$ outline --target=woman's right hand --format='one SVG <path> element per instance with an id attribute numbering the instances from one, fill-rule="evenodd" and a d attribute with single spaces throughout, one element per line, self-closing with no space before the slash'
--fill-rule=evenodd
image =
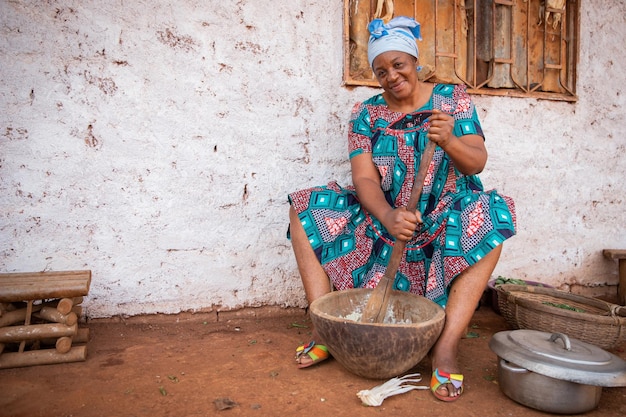
<path id="1" fill-rule="evenodd" d="M 422 223 L 420 211 L 410 212 L 404 207 L 394 209 L 389 205 L 381 188 L 381 179 L 380 174 L 372 159 L 371 153 L 363 153 L 352 158 L 351 161 L 353 183 L 356 189 L 357 195 L 363 207 L 373 216 L 380 220 L 383 225 L 393 237 L 402 241 L 407 241 L 411 239 L 417 227 L 417 223 Z"/>
<path id="2" fill-rule="evenodd" d="M 392 236 L 401 241 L 408 241 L 412 238 L 418 224 L 423 222 L 419 211 L 415 212 L 410 212 L 404 206 L 391 210 L 385 214 L 384 219 L 381 219 L 382 223 Z"/>

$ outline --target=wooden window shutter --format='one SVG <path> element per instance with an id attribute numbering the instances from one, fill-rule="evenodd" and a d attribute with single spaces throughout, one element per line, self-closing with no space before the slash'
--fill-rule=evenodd
<path id="1" fill-rule="evenodd" d="M 578 52 L 579 0 L 359 0 L 344 0 L 344 52 L 345 56 L 344 81 L 346 85 L 358 85 L 379 86 L 367 63 L 368 24 L 375 16 L 387 21 L 393 16 L 405 15 L 415 17 L 421 26 L 423 40 L 418 43 L 420 54 L 420 79 L 437 82 L 466 84 L 472 93 L 529 97 L 574 101 Z"/>

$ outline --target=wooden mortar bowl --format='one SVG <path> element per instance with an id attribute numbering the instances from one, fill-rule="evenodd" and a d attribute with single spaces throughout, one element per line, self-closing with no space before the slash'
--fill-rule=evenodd
<path id="1" fill-rule="evenodd" d="M 321 339 L 335 359 L 349 371 L 363 377 L 373 379 L 385 379 L 399 376 L 417 365 L 427 354 L 438 338 L 444 326 L 445 312 L 439 305 L 425 298 L 411 293 L 394 290 L 390 297 L 388 310 L 382 323 L 360 323 L 360 316 L 373 289 L 352 289 L 328 293 L 310 304 L 310 314 L 313 324 Z"/>

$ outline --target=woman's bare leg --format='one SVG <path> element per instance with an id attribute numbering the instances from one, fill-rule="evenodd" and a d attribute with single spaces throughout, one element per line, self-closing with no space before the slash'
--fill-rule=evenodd
<path id="1" fill-rule="evenodd" d="M 446 307 L 446 319 L 444 328 L 439 338 L 431 350 L 431 360 L 433 372 L 437 367 L 442 371 L 450 373 L 460 373 L 457 359 L 459 343 L 466 331 L 475 310 L 500 256 L 503 245 L 499 245 L 478 262 L 461 273 L 453 282 Z M 457 396 L 461 394 L 450 384 L 445 384 L 438 388 L 438 393 L 443 396 Z"/>
<path id="2" fill-rule="evenodd" d="M 295 256 L 309 306 L 315 300 L 331 291 L 329 278 L 321 266 L 310 244 L 297 214 L 291 205 L 289 211 L 291 240 Z M 309 357 L 304 355 L 299 358 L 300 365 L 305 365 L 313 360 Z M 314 328 L 312 331 L 313 340 L 317 343 L 323 344 Z"/>
<path id="3" fill-rule="evenodd" d="M 328 276 L 321 266 L 309 242 L 298 216 L 293 207 L 290 207 L 289 218 L 290 216 L 290 224 L 291 240 L 300 275 L 303 283 L 307 300 L 309 304 L 318 298 L 330 292 L 330 282 Z"/>

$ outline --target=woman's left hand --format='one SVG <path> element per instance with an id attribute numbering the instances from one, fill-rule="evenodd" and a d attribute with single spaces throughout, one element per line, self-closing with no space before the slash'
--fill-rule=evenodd
<path id="1" fill-rule="evenodd" d="M 474 134 L 464 135 L 460 137 L 455 136 L 453 132 L 455 121 L 454 117 L 437 109 L 433 109 L 433 113 L 429 118 L 430 126 L 426 137 L 445 151 L 453 161 L 457 169 L 464 174 L 471 175 L 481 172 L 485 165 L 487 158 L 487 153 L 484 143 L 484 137 Z"/>
<path id="2" fill-rule="evenodd" d="M 445 113 L 438 109 L 434 109 L 432 114 L 429 118 L 430 126 L 427 135 L 428 139 L 444 149 L 455 137 L 453 134 L 454 122 L 455 124 L 454 118 L 450 115 Z"/>

